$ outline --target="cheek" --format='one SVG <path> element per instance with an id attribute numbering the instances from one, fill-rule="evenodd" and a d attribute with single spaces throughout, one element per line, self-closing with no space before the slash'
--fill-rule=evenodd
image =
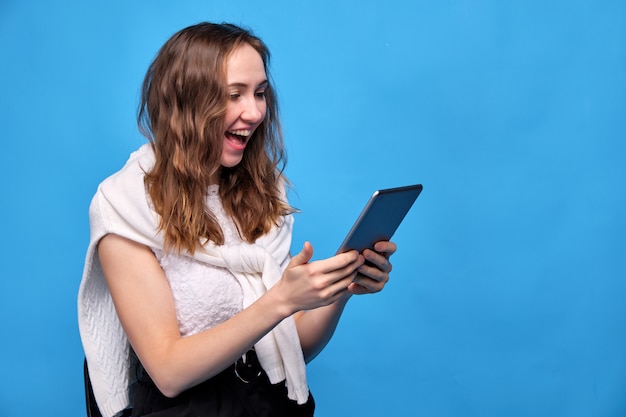
<path id="1" fill-rule="evenodd" d="M 226 127 L 227 127 L 234 122 L 237 118 L 237 114 L 235 108 L 234 110 L 232 106 L 227 106 L 224 115 L 224 122 Z"/>
<path id="2" fill-rule="evenodd" d="M 261 122 L 266 119 L 267 115 L 267 104 L 264 100 L 263 103 L 259 106 L 259 110 L 262 115 Z"/>

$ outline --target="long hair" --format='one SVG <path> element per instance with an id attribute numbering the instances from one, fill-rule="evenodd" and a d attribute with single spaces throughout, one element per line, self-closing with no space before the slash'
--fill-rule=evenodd
<path id="1" fill-rule="evenodd" d="M 226 62 L 231 53 L 243 44 L 250 44 L 260 55 L 270 82 L 268 69 L 270 54 L 265 44 L 250 32 L 231 24 L 200 23 L 177 32 L 163 46 L 150 66 L 143 82 L 141 102 L 138 113 L 139 129 L 151 142 L 156 158 L 155 166 L 146 174 L 146 185 L 155 210 L 160 216 L 159 228 L 164 234 L 164 248 L 193 253 L 210 240 L 219 245 L 224 244 L 224 235 L 215 217 L 206 206 L 207 188 L 212 178 L 219 172 L 219 191 L 225 211 L 233 218 L 242 238 L 251 243 L 281 222 L 279 217 L 293 211 L 284 200 L 283 189 L 287 182 L 283 175 L 286 158 L 278 115 L 278 106 L 275 92 L 270 84 L 265 91 L 267 108 L 265 117 L 250 139 L 240 163 L 232 168 L 221 167 L 225 112 L 228 98 L 226 86 Z"/>

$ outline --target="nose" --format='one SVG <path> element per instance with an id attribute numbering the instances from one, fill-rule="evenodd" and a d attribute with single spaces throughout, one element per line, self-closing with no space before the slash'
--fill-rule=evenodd
<path id="1" fill-rule="evenodd" d="M 258 123 L 264 118 L 265 114 L 265 103 L 260 102 L 254 98 L 246 100 L 244 105 L 242 109 L 241 118 L 243 120 L 250 123 Z"/>

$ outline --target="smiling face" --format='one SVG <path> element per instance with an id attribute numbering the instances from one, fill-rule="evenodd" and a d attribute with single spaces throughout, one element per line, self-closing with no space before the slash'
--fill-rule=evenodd
<path id="1" fill-rule="evenodd" d="M 227 90 L 229 95 L 225 117 L 225 128 L 221 161 L 221 165 L 225 167 L 233 167 L 241 162 L 246 147 L 254 131 L 262 122 L 266 115 L 267 106 L 265 92 L 268 82 L 262 58 L 256 50 L 248 44 L 244 43 L 232 52 L 226 63 L 226 74 Z"/>

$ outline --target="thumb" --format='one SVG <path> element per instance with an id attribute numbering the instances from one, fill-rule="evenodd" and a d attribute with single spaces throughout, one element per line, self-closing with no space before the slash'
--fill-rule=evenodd
<path id="1" fill-rule="evenodd" d="M 313 248 L 310 242 L 306 241 L 304 244 L 302 249 L 299 253 L 292 257 L 291 261 L 289 262 L 289 266 L 293 267 L 296 266 L 303 265 L 307 263 L 311 260 L 313 253 Z"/>

